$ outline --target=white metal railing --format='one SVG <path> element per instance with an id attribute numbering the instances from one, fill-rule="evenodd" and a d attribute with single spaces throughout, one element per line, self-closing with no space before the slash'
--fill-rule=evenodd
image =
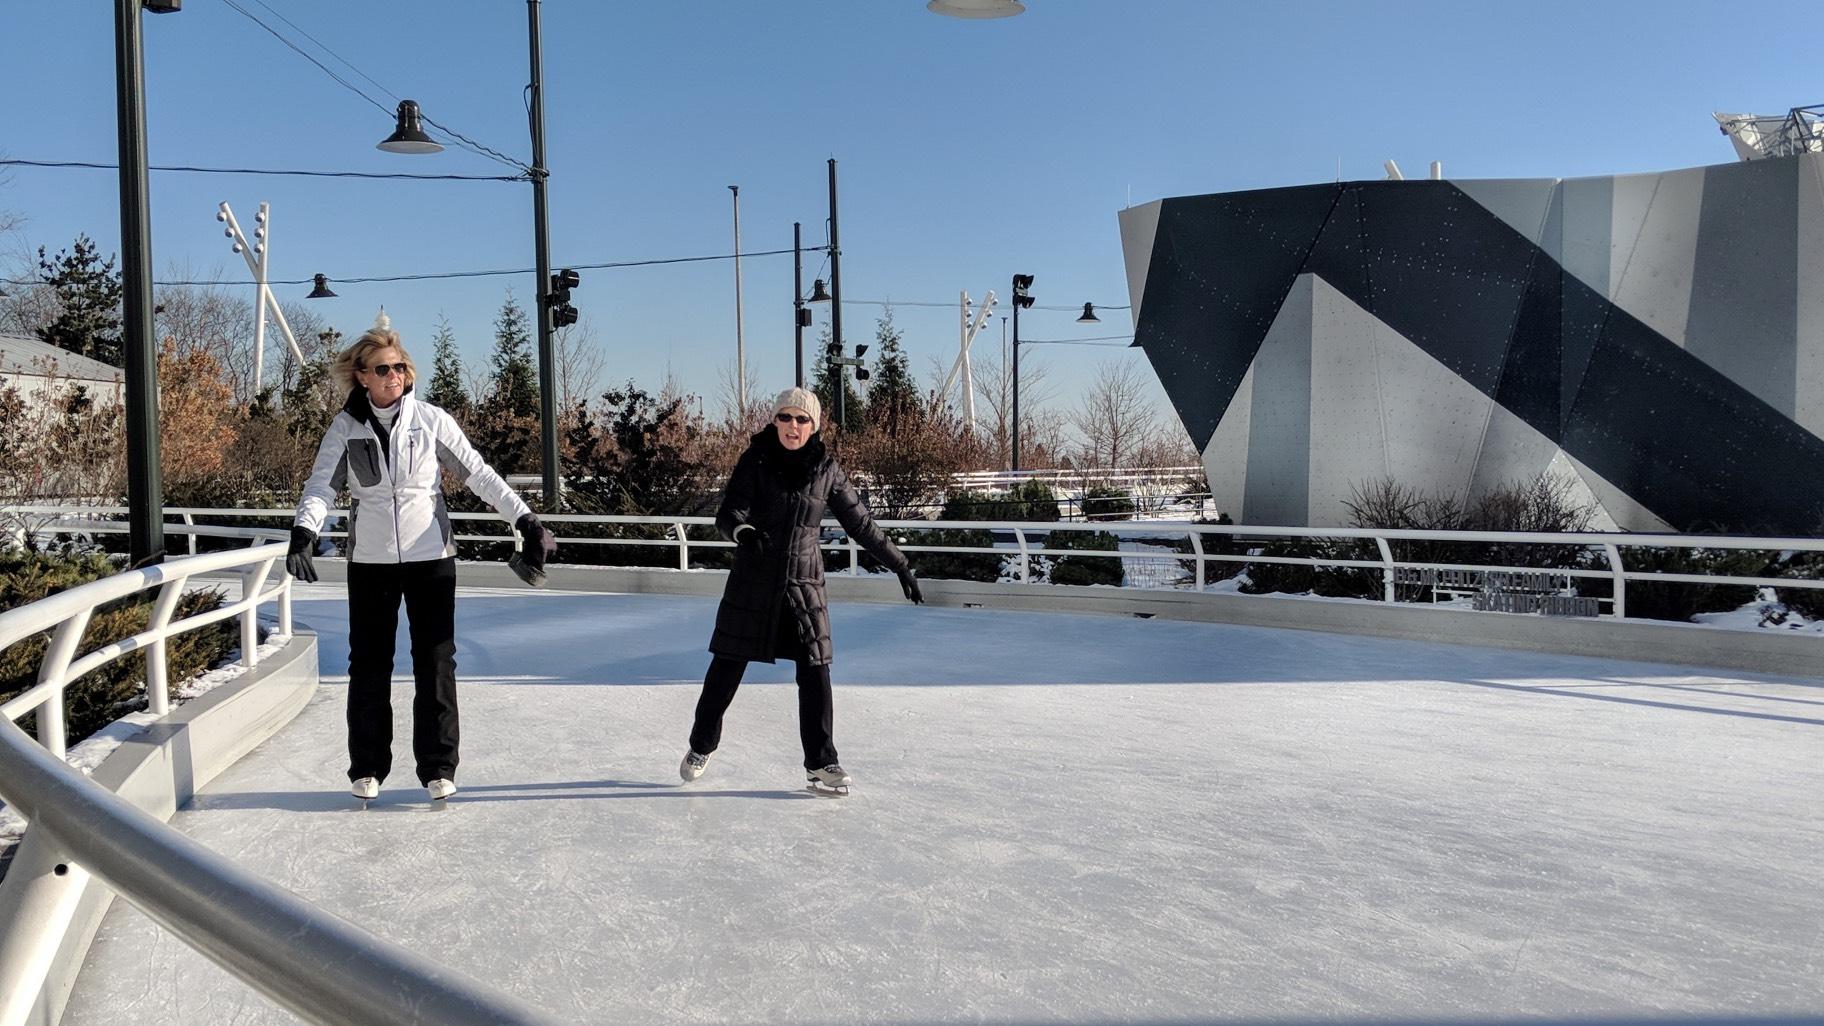
<path id="1" fill-rule="evenodd" d="M 36 685 L 0 706 L 0 800 L 18 810 L 63 860 L 31 879 L 8 879 L 18 913 L 0 926 L 0 1026 L 24 1024 L 30 1017 L 83 887 L 92 876 L 242 980 L 312 1023 L 378 1026 L 449 1022 L 536 1025 L 554 1021 L 523 1002 L 373 935 L 250 873 L 90 780 L 65 763 L 64 687 L 82 675 L 134 652 L 145 652 L 149 709 L 156 714 L 168 710 L 165 645 L 172 636 L 240 616 L 242 664 L 258 665 L 257 617 L 260 606 L 276 602 L 280 633 L 291 633 L 290 579 L 282 569 L 287 545 L 270 543 L 282 531 L 185 525 L 187 533 L 252 541 L 248 547 L 179 558 L 94 581 L 0 613 L 0 649 L 51 631 Z M 82 636 L 98 606 L 158 588 L 146 629 L 78 656 Z M 173 621 L 176 604 L 193 577 L 239 573 L 242 597 L 208 612 Z M 37 713 L 37 744 L 13 721 Z M 63 523 L 67 530 L 97 530 L 106 525 Z"/>
<path id="2" fill-rule="evenodd" d="M 1382 573 L 1382 600 L 1397 602 L 1398 570 L 1549 574 L 1612 582 L 1612 596 L 1599 598 L 1616 618 L 1625 617 L 1628 583 L 1683 583 L 1824 589 L 1824 580 L 1817 579 L 1629 570 L 1623 555 L 1625 550 L 1705 549 L 1824 552 L 1824 539 L 1594 532 L 1564 533 L 1496 532 L 1223 525 L 1168 521 L 1048 522 L 881 520 L 876 523 L 903 539 L 929 531 L 988 532 L 989 544 L 899 544 L 903 552 L 992 555 L 1011 560 L 1015 582 L 1035 585 L 1034 558 L 1182 560 L 1191 564 L 1191 589 L 1201 592 L 1209 585 L 1209 563 L 1276 564 L 1363 569 Z M 690 570 L 692 549 L 732 548 L 730 541 L 689 538 L 689 529 L 714 525 L 713 517 L 540 514 L 563 546 L 657 547 L 675 549 L 677 570 Z M 1488 543 L 1532 547 L 1574 548 L 1602 554 L 1602 568 L 1433 562 L 1397 559 L 1392 545 L 1398 542 Z M 1038 541 L 1058 532 L 1108 533 L 1125 540 L 1148 538 L 1174 543 L 1182 539 L 1190 550 L 1155 554 L 1124 550 L 1051 548 Z M 1293 540 L 1354 540 L 1375 547 L 1376 558 L 1265 555 L 1255 550 L 1268 541 Z M 167 509 L 182 524 L 167 524 L 167 532 L 188 531 L 196 518 L 292 517 L 293 509 Z M 44 530 L 69 531 L 68 517 L 125 514 L 122 507 L 12 507 L 12 511 L 42 517 Z M 665 528 L 667 538 L 589 537 L 561 530 L 565 524 Z M 848 574 L 861 574 L 861 547 L 833 520 L 824 521 L 826 533 L 842 537 L 822 544 L 824 551 L 847 554 Z M 456 522 L 497 524 L 500 534 L 456 534 L 456 541 L 513 544 L 506 525 L 491 513 L 451 513 Z M 126 525 L 84 522 L 81 530 L 126 531 Z M 1244 552 L 1211 551 L 1212 538 Z M 342 537 L 343 531 L 324 531 L 324 537 Z"/>

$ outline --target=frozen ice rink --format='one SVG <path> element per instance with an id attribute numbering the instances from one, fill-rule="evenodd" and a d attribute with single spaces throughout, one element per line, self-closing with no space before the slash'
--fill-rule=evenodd
<path id="1" fill-rule="evenodd" d="M 677 780 L 714 610 L 712 599 L 463 589 L 458 622 L 463 738 L 458 797 L 433 809 L 411 773 L 407 644 L 401 626 L 395 772 L 369 810 L 346 794 L 343 712 L 347 655 L 342 585 L 299 586 L 298 618 L 321 632 L 322 687 L 305 712 L 173 818 L 174 826 L 365 928 L 469 971 L 574 1023 L 1171 1023 L 1225 1021 L 1824 1019 L 1824 684 L 1565 657 L 1163 620 L 867 605 L 835 606 L 836 741 L 857 785 L 847 800 L 804 793 L 790 667 L 753 666 L 705 778 L 689 786 Z M 259 1024 L 295 1021 L 118 901 L 98 937 L 64 1023 Z"/>

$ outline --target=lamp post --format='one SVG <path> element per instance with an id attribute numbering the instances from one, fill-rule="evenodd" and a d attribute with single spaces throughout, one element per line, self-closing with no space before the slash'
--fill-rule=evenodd
<path id="1" fill-rule="evenodd" d="M 735 308 L 737 345 L 736 390 L 737 417 L 745 420 L 748 404 L 744 346 L 739 205 L 739 185 L 728 185 L 733 201 Z"/>
<path id="2" fill-rule="evenodd" d="M 831 313 L 832 343 L 838 357 L 843 354 L 839 232 L 838 228 L 837 167 L 835 158 L 828 158 L 829 250 L 831 268 L 831 280 L 832 308 Z M 839 372 L 834 378 L 835 422 L 840 430 L 845 422 L 845 381 Z"/>
<path id="3" fill-rule="evenodd" d="M 148 163 L 145 133 L 142 10 L 168 14 L 181 9 L 181 0 L 115 0 L 118 165 L 121 229 L 121 269 L 123 293 L 123 334 L 126 425 L 128 449 L 129 549 L 132 564 L 161 560 L 164 551 L 162 493 L 159 454 L 159 421 L 151 266 Z"/>

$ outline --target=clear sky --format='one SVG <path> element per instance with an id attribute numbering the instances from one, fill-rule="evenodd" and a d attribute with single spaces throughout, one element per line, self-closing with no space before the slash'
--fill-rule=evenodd
<path id="1" fill-rule="evenodd" d="M 1784 41 L 1816 11 L 1803 3 L 1573 2 L 1238 3 L 1213 0 L 1033 0 L 1018 18 L 970 22 L 933 15 L 918 0 L 548 0 L 542 5 L 554 264 L 725 254 L 733 249 L 729 184 L 740 184 L 744 251 L 788 249 L 795 219 L 813 246 L 824 240 L 826 157 L 839 159 L 845 299 L 894 301 L 916 373 L 955 356 L 958 290 L 1006 292 L 1011 273 L 1033 273 L 1039 305 L 1128 304 L 1116 214 L 1123 205 L 1176 195 L 1380 176 L 1389 157 L 1416 178 L 1436 158 L 1452 178 L 1592 175 L 1730 162 L 1734 154 L 1709 117 L 1713 110 L 1769 112 L 1824 101 L 1824 88 Z M 531 188 L 522 183 L 388 182 L 153 173 L 153 255 L 158 278 L 245 278 L 212 214 L 227 199 L 247 222 L 259 200 L 272 202 L 274 278 L 347 277 L 532 266 Z M 145 19 L 148 128 L 152 163 L 488 174 L 505 169 L 461 150 L 411 158 L 376 151 L 392 121 L 220 0 L 187 0 L 181 13 Z M 236 0 L 391 108 L 395 99 L 316 49 L 298 28 L 434 118 L 495 149 L 528 160 L 526 4 L 510 0 Z M 108 161 L 116 159 L 112 3 L 0 4 L 0 157 Z M 588 272 L 574 299 L 608 359 L 608 377 L 657 386 L 668 370 L 712 399 L 734 352 L 733 265 L 715 262 Z M 319 309 L 345 332 L 365 328 L 380 304 L 424 355 L 434 320 L 447 315 L 470 362 L 483 359 L 506 286 L 528 301 L 535 285 L 525 276 L 336 287 Z M 85 231 L 111 253 L 118 245 L 118 191 L 111 171 L 0 169 L 0 208 L 28 219 L 8 248 L 61 247 Z M 746 348 L 766 392 L 791 377 L 790 255 L 744 259 Z M 1021 355 L 1044 365 L 1065 404 L 1101 359 L 1143 359 L 1119 348 L 1049 347 Z M 1026 338 L 1071 338 L 1128 331 L 1122 312 L 1080 327 L 1072 309 L 1022 315 Z M 854 303 L 843 315 L 849 342 L 868 339 L 880 307 Z M 807 255 L 806 279 L 826 273 L 818 253 Z"/>

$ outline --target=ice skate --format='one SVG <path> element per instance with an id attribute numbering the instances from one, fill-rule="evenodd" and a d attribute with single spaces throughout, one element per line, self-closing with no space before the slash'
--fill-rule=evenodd
<path id="1" fill-rule="evenodd" d="M 425 785 L 427 793 L 432 800 L 439 801 L 446 799 L 459 791 L 453 781 L 441 777 L 430 781 Z"/>
<path id="2" fill-rule="evenodd" d="M 379 781 L 373 777 L 363 777 L 352 781 L 350 790 L 353 796 L 365 802 L 373 800 L 378 796 L 380 789 Z"/>
<path id="3" fill-rule="evenodd" d="M 816 794 L 833 797 L 845 797 L 849 795 L 852 779 L 839 764 L 831 764 L 820 769 L 807 771 L 807 789 Z"/>
<path id="4" fill-rule="evenodd" d="M 692 782 L 701 777 L 705 771 L 709 755 L 700 754 L 692 750 L 688 750 L 680 765 L 679 770 L 681 779 L 686 782 Z"/>

